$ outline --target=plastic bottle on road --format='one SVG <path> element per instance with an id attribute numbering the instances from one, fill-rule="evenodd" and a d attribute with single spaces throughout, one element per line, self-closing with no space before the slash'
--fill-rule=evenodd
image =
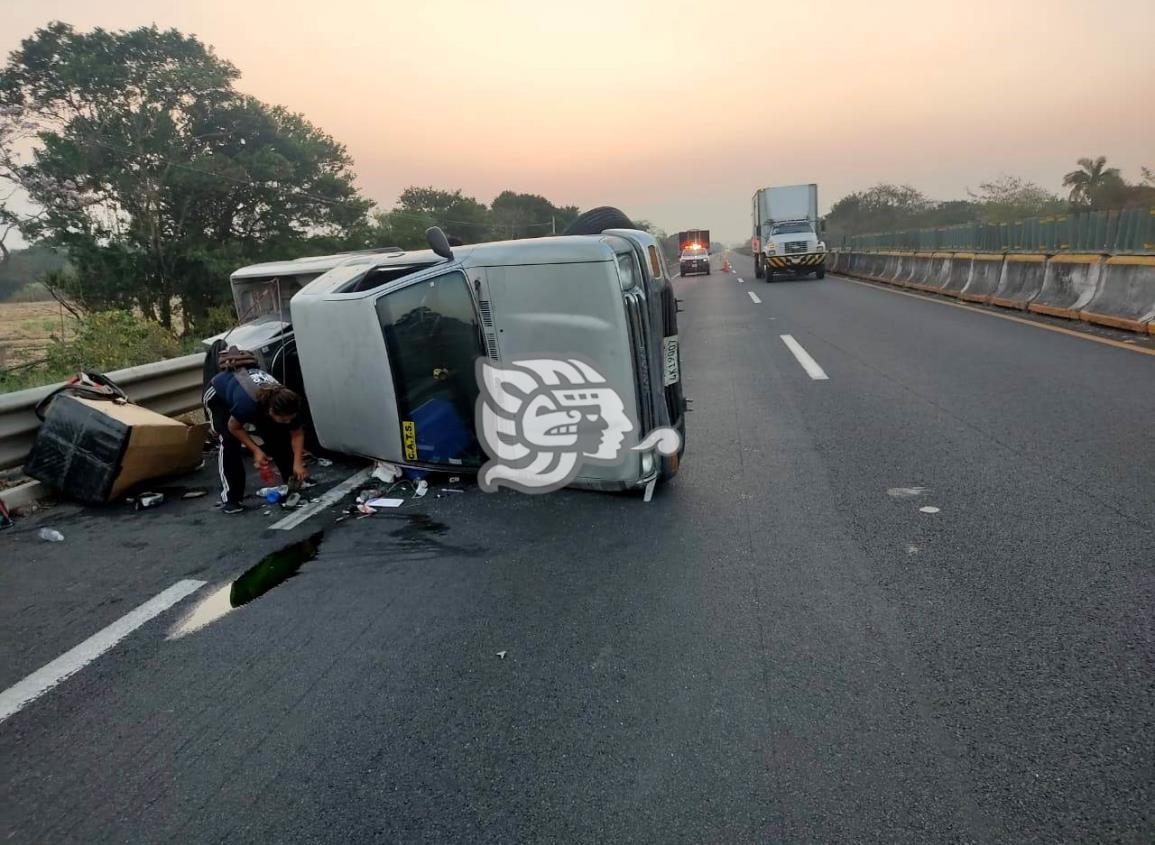
<path id="1" fill-rule="evenodd" d="M 65 541 L 64 535 L 60 532 L 54 529 L 48 528 L 42 528 L 38 533 L 39 538 L 44 541 L 56 543 Z"/>

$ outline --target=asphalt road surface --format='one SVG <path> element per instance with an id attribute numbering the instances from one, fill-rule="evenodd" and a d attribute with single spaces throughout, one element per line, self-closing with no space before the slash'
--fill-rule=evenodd
<path id="1" fill-rule="evenodd" d="M 207 582 L 0 723 L 0 841 L 17 843 L 480 842 L 1152 842 L 1155 829 L 1155 357 L 837 278 L 760 283 L 748 259 L 735 258 L 736 272 L 679 280 L 684 382 L 693 403 L 683 472 L 653 499 L 574 492 L 540 496 L 435 493 L 393 512 L 335 524 L 332 510 L 287 533 L 265 530 L 272 516 L 219 517 L 202 500 L 176 501 L 153 512 L 55 508 L 0 536 L 0 688 L 13 685 L 181 580 Z M 325 529 L 317 557 L 263 596 L 180 638 L 168 637 L 184 616 L 270 549 Z M 34 534 L 45 523 L 62 528 L 65 543 L 45 545 Z M 352 470 L 325 469 L 330 483 Z"/>

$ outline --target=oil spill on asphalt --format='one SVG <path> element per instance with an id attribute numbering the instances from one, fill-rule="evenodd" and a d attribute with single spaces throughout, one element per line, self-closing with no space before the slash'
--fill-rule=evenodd
<path id="1" fill-rule="evenodd" d="M 317 557 L 325 532 L 318 532 L 305 539 L 288 545 L 271 553 L 236 579 L 215 591 L 194 608 L 192 612 L 170 632 L 168 639 L 179 638 L 201 629 L 225 616 L 233 610 L 254 600 L 295 575 L 304 564 Z"/>

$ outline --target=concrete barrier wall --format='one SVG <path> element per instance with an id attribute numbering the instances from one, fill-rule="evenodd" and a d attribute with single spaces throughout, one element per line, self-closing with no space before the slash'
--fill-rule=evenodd
<path id="1" fill-rule="evenodd" d="M 931 254 L 925 253 L 916 253 L 910 257 L 909 266 L 909 271 L 900 282 L 905 286 L 921 290 L 938 290 L 933 281 L 934 276 L 933 269 L 933 258 Z"/>
<path id="2" fill-rule="evenodd" d="M 1098 324 L 1135 331 L 1150 331 L 1155 335 L 1155 329 L 1151 328 L 1155 321 L 1155 256 L 1116 256 L 1108 258 L 1102 270 L 1101 283 L 1093 297 L 1079 313 L 1081 319 Z"/>
<path id="3" fill-rule="evenodd" d="M 998 288 L 989 299 L 990 304 L 1011 308 L 1026 310 L 1030 302 L 1036 297 L 1043 287 L 1047 263 L 1047 256 L 1042 254 L 1008 254 L 1003 264 Z"/>
<path id="4" fill-rule="evenodd" d="M 973 267 L 974 253 L 965 252 L 953 253 L 949 266 L 947 280 L 940 292 L 949 296 L 958 297 L 961 290 L 965 288 L 970 278 L 971 271 Z"/>
<path id="5" fill-rule="evenodd" d="M 1103 257 L 1099 255 L 1074 255 L 1055 255 L 1046 264 L 1043 286 L 1038 295 L 1028 305 L 1029 310 L 1038 313 L 1070 319 L 1079 319 L 1079 313 L 1094 297 L 1100 284 Z"/>
<path id="6" fill-rule="evenodd" d="M 1104 256 L 1089 254 L 1060 254 L 1052 256 L 1041 254 L 849 252 L 840 257 L 839 270 L 844 274 L 995 305 L 1071 319 L 1077 319 L 1126 330 L 1155 333 L 1155 255 Z"/>
<path id="7" fill-rule="evenodd" d="M 953 257 L 952 253 L 933 253 L 931 259 L 930 284 L 936 291 L 940 291 L 945 287 L 949 280 Z"/>
<path id="8" fill-rule="evenodd" d="M 969 301 L 986 303 L 998 288 L 1001 277 L 1004 260 L 1003 254 L 981 253 L 975 253 L 969 280 L 966 285 L 958 294 L 959 298 Z"/>
<path id="9" fill-rule="evenodd" d="M 882 273 L 882 277 L 885 281 L 892 282 L 896 282 L 899 275 L 902 262 L 902 255 L 898 253 L 888 253 Z"/>

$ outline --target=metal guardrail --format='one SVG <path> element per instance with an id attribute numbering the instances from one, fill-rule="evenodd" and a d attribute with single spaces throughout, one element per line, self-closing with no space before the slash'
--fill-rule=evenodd
<path id="1" fill-rule="evenodd" d="M 204 353 L 197 353 L 183 357 L 146 364 L 106 374 L 123 388 L 133 402 L 162 414 L 173 415 L 195 410 L 201 405 Z M 37 403 L 60 385 L 56 384 L 0 395 L 0 471 L 22 465 L 33 444 L 40 422 L 33 411 Z"/>

